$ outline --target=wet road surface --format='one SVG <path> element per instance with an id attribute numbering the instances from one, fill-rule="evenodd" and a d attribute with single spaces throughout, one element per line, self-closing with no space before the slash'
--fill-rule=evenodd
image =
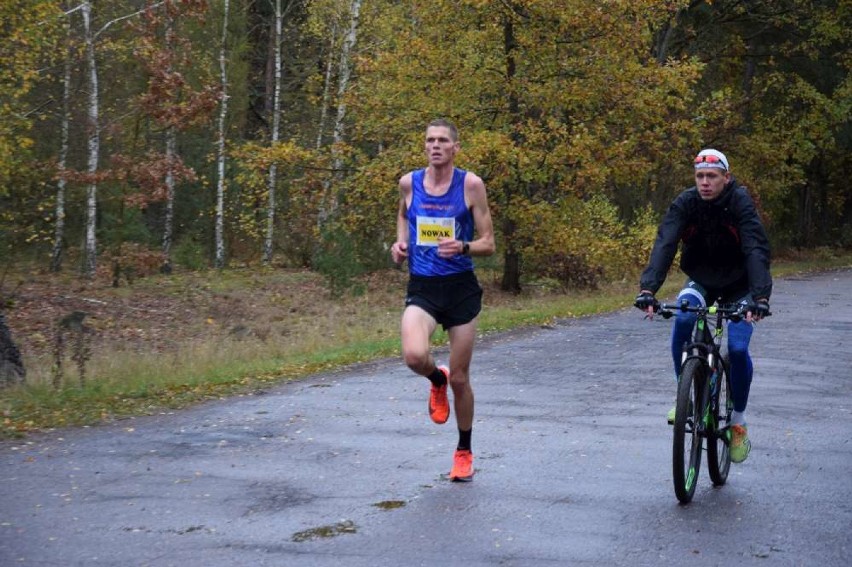
<path id="1" fill-rule="evenodd" d="M 427 381 L 413 376 L 398 360 L 388 360 L 170 414 L 133 419 L 99 427 L 65 430 L 0 444 L 0 566 L 345 566 L 769 565 L 849 566 L 852 556 L 852 270 L 776 280 L 771 317 L 758 325 L 751 345 L 756 367 L 748 414 L 753 450 L 747 462 L 733 466 L 726 486 L 713 489 L 703 462 L 696 496 L 689 506 L 678 505 L 671 486 L 671 430 L 664 420 L 675 394 L 668 352 L 670 321 L 646 322 L 635 308 L 481 340 L 471 368 L 477 403 L 473 440 L 477 475 L 471 484 L 445 482 L 457 436 L 453 418 L 444 426 L 433 425 L 426 416 Z"/>

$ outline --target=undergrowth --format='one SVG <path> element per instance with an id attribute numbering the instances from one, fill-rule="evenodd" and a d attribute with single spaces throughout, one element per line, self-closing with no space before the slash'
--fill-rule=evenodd
<path id="1" fill-rule="evenodd" d="M 254 393 L 291 380 L 361 362 L 399 355 L 398 327 L 405 276 L 396 272 L 375 275 L 373 281 L 361 282 L 358 294 L 331 294 L 314 275 L 298 272 L 286 274 L 272 270 L 260 273 L 232 271 L 157 278 L 130 288 L 122 288 L 99 300 L 104 303 L 126 301 L 142 309 L 134 294 L 151 293 L 173 310 L 195 310 L 193 317 L 176 318 L 157 328 L 162 335 L 153 340 L 115 341 L 94 349 L 86 365 L 86 381 L 67 380 L 55 387 L 52 376 L 53 364 L 49 347 L 28 358 L 27 384 L 0 390 L 0 438 L 20 437 L 37 430 L 95 424 L 124 417 L 168 412 L 207 400 Z M 497 289 L 498 273 L 482 269 L 479 275 L 486 292 L 478 329 L 481 336 L 519 328 L 553 324 L 561 319 L 591 315 L 629 307 L 637 290 L 634 277 L 589 291 L 569 292 L 547 282 L 529 282 L 521 295 L 503 294 Z M 776 278 L 804 271 L 852 266 L 852 255 L 822 254 L 789 258 L 774 264 L 773 273 Z M 122 322 L 114 315 L 104 313 L 95 318 L 100 335 L 117 334 Z M 658 297 L 671 296 L 682 286 L 683 277 L 672 273 Z M 446 333 L 439 331 L 432 342 L 437 346 L 446 344 Z M 37 337 L 27 336 L 30 351 L 39 352 Z M 86 288 L 81 293 L 91 295 L 94 290 Z"/>

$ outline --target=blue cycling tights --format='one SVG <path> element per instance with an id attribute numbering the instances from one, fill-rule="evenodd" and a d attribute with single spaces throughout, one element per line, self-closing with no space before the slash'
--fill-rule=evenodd
<path id="1" fill-rule="evenodd" d="M 727 328 L 728 336 L 728 351 L 730 362 L 730 370 L 731 392 L 735 411 L 744 412 L 747 405 L 753 372 L 753 365 L 748 349 L 753 330 L 753 324 L 742 320 L 735 323 L 730 321 Z M 673 326 L 671 346 L 675 375 L 679 376 L 681 368 L 682 351 L 684 343 L 691 342 L 691 335 L 698 315 L 691 313 L 678 312 Z M 694 306 L 699 305 L 699 300 L 694 293 L 682 293 L 678 298 L 678 303 L 684 299 Z"/>

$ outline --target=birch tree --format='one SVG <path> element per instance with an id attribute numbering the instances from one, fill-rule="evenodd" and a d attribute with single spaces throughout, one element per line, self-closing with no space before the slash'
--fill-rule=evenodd
<path id="1" fill-rule="evenodd" d="M 334 24 L 330 29 L 328 44 L 328 51 L 326 56 L 323 86 L 323 90 L 320 103 L 320 114 L 317 127 L 316 148 L 318 150 L 322 147 L 328 111 L 328 107 L 330 100 L 334 62 L 333 54 L 335 47 L 337 35 L 337 28 Z"/>
<path id="2" fill-rule="evenodd" d="M 94 31 L 92 2 L 85 0 L 65 14 L 69 16 L 75 12 L 80 11 L 82 15 L 83 27 L 83 47 L 85 62 L 87 91 L 86 112 L 86 171 L 80 178 L 86 183 L 85 224 L 85 236 L 83 248 L 83 263 L 82 272 L 85 277 L 93 279 L 97 266 L 97 227 L 98 189 L 100 154 L 100 122 L 98 65 L 96 55 L 96 44 L 99 36 L 115 24 L 139 15 L 140 11 L 133 12 L 108 21 L 99 30 Z M 63 217 L 56 216 L 58 224 Z"/>
<path id="3" fill-rule="evenodd" d="M 100 145 L 99 111 L 98 104 L 98 73 L 95 55 L 95 36 L 92 30 L 92 10 L 90 1 L 86 0 L 82 3 L 82 10 L 85 52 L 88 86 L 87 122 L 86 126 L 87 138 L 87 175 L 85 237 L 83 273 L 88 278 L 93 278 L 96 270 L 97 247 L 96 234 L 97 210 L 97 183 L 96 174 L 98 170 Z"/>
<path id="4" fill-rule="evenodd" d="M 348 31 L 342 43 L 338 71 L 337 100 L 337 109 L 333 132 L 334 151 L 333 166 L 335 172 L 339 172 L 342 168 L 343 161 L 339 153 L 339 146 L 344 140 L 346 111 L 346 94 L 352 72 L 351 56 L 357 40 L 361 4 L 361 0 L 352 0 L 350 6 L 350 17 Z M 325 214 L 330 217 L 335 215 L 338 207 L 338 200 L 335 188 L 331 186 L 329 197 L 323 201 L 329 202 Z M 339 175 L 335 174 L 335 178 L 339 179 Z"/>
<path id="5" fill-rule="evenodd" d="M 344 122 L 346 115 L 346 105 L 345 96 L 352 72 L 351 55 L 357 40 L 358 27 L 361 4 L 361 0 L 352 0 L 350 7 L 350 19 L 348 31 L 342 44 L 338 69 L 337 110 L 333 134 L 334 144 L 342 143 L 344 136 Z"/>
<path id="6" fill-rule="evenodd" d="M 71 9 L 70 13 L 79 9 L 82 15 L 83 27 L 84 53 L 86 62 L 87 84 L 86 143 L 87 163 L 86 172 L 84 177 L 86 182 L 85 233 L 82 275 L 90 279 L 94 277 L 97 266 L 97 207 L 98 173 L 100 157 L 100 143 L 99 84 L 95 42 L 98 35 L 103 32 L 110 26 L 123 18 L 110 21 L 97 32 L 93 30 L 92 2 L 85 0 L 77 8 Z"/>
<path id="7" fill-rule="evenodd" d="M 345 143 L 346 96 L 353 70 L 352 56 L 357 41 L 360 22 L 361 0 L 327 0 L 315 2 L 311 5 L 311 18 L 309 27 L 314 35 L 327 41 L 322 94 L 320 98 L 319 118 L 317 127 L 316 148 L 322 149 L 330 106 L 336 106 L 333 112 L 331 158 L 333 172 L 332 176 L 323 182 L 323 191 L 320 208 L 317 217 L 317 226 L 320 231 L 324 230 L 327 223 L 336 213 L 338 206 L 338 199 L 334 189 L 341 179 L 340 173 L 343 167 L 343 160 L 341 144 Z M 344 34 L 339 38 L 339 30 L 345 30 Z M 336 94 L 332 98 L 332 90 Z"/>
<path id="8" fill-rule="evenodd" d="M 73 46 L 71 20 L 70 15 L 65 17 L 66 39 L 66 53 L 63 67 L 62 88 L 62 102 L 60 132 L 60 146 L 57 164 L 58 173 L 55 212 L 54 244 L 51 259 L 51 271 L 56 272 L 61 271 L 65 237 L 65 196 L 68 177 L 66 171 L 69 146 L 70 110 L 72 70 L 75 54 Z"/>
<path id="9" fill-rule="evenodd" d="M 215 226 L 215 255 L 214 264 L 216 268 L 221 269 L 225 264 L 224 227 L 225 164 L 226 160 L 225 148 L 226 134 L 226 121 L 229 95 L 228 95 L 227 54 L 227 34 L 229 19 L 229 0 L 223 0 L 223 9 L 221 43 L 219 53 L 220 91 L 220 105 L 217 129 L 217 180 Z"/>
<path id="10" fill-rule="evenodd" d="M 140 12 L 136 12 L 108 21 L 98 32 L 94 31 L 92 2 L 85 0 L 80 4 L 67 11 L 66 17 L 80 10 L 83 26 L 83 46 L 84 50 L 87 89 L 86 114 L 86 170 L 84 175 L 80 176 L 86 184 L 85 221 L 82 274 L 89 279 L 94 277 L 97 266 L 97 200 L 100 154 L 100 134 L 99 83 L 96 53 L 96 42 L 99 35 L 118 22 L 136 16 Z M 58 208 L 60 202 L 64 203 L 64 187 L 63 182 L 66 166 L 65 162 L 67 149 L 67 120 L 63 118 L 62 133 L 63 139 L 59 162 L 61 170 L 58 194 L 61 190 L 62 200 L 58 199 Z M 64 231 L 64 206 L 57 209 L 57 223 L 56 238 L 59 242 Z M 66 67 L 66 89 L 71 79 Z M 57 242 L 54 247 L 62 244 Z"/>
<path id="11" fill-rule="evenodd" d="M 275 0 L 274 68 L 274 88 L 272 106 L 272 120 L 270 141 L 273 147 L 279 142 L 281 87 L 281 52 L 282 48 L 281 44 L 283 17 L 282 0 Z M 273 245 L 276 199 L 277 163 L 273 162 L 269 165 L 267 186 L 268 190 L 266 221 L 266 229 L 263 246 L 262 261 L 266 266 L 271 263 L 273 252 Z"/>

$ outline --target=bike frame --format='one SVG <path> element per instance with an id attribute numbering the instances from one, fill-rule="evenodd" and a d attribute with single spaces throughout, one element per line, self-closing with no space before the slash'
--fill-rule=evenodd
<path id="1" fill-rule="evenodd" d="M 724 324 L 725 314 L 732 314 L 730 309 L 713 305 L 706 307 L 700 307 L 687 309 L 698 313 L 692 343 L 685 344 L 683 350 L 682 363 L 691 358 L 700 359 L 707 370 L 710 382 L 709 387 L 705 389 L 703 384 L 696 384 L 696 391 L 702 393 L 699 407 L 701 411 L 701 419 L 699 423 L 693 425 L 697 430 L 698 435 L 702 437 L 708 437 L 708 431 L 712 431 L 722 436 L 726 446 L 729 442 L 726 434 L 727 426 L 717 430 L 718 424 L 716 418 L 718 409 L 713 403 L 719 384 L 718 380 L 719 374 L 717 366 L 722 357 L 721 352 L 722 339 L 724 334 Z M 709 320 L 715 315 L 715 324 L 711 332 Z M 682 306 L 678 306 L 677 309 L 684 310 Z M 672 306 L 662 306 L 667 308 Z"/>

